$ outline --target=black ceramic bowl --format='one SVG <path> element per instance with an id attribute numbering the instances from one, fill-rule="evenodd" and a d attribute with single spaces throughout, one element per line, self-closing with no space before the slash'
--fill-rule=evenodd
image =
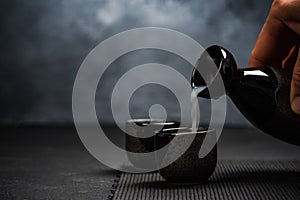
<path id="1" fill-rule="evenodd" d="M 203 158 L 199 158 L 199 152 L 205 138 L 207 134 L 214 134 L 212 138 L 216 137 L 216 130 L 209 130 L 206 128 L 199 128 L 197 132 L 192 132 L 191 129 L 185 129 L 177 130 L 175 129 L 163 129 L 157 136 L 156 142 L 158 145 L 161 141 L 165 142 L 173 140 L 170 144 L 167 152 L 163 159 L 164 161 L 159 161 L 160 163 L 171 158 L 173 153 L 178 151 L 179 147 L 180 149 L 189 135 L 194 134 L 195 136 L 191 144 L 185 152 L 176 160 L 167 166 L 160 169 L 159 172 L 162 177 L 168 182 L 184 184 L 195 184 L 202 183 L 206 182 L 213 173 L 215 169 L 217 162 L 217 142 L 209 153 Z M 180 137 L 174 142 L 174 137 Z"/>
<path id="2" fill-rule="evenodd" d="M 126 122 L 126 132 L 136 135 L 136 137 L 128 134 L 126 134 L 125 139 L 125 148 L 127 152 L 140 153 L 145 153 L 152 152 L 156 149 L 159 149 L 165 146 L 169 141 L 164 142 L 160 141 L 159 145 L 155 145 L 156 135 L 161 129 L 178 128 L 180 123 L 176 121 L 166 121 L 158 119 L 133 119 Z M 133 155 L 127 154 L 129 160 L 133 166 L 139 168 L 139 164 L 140 160 Z M 149 137 L 145 137 L 148 135 L 153 135 Z"/>

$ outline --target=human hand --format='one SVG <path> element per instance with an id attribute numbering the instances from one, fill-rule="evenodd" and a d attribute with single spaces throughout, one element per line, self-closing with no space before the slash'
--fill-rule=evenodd
<path id="1" fill-rule="evenodd" d="M 300 115 L 300 44 L 300 0 L 274 0 L 268 16 L 264 25 L 259 35 L 249 61 L 249 67 L 270 66 L 283 68 L 287 70 L 293 70 L 293 76 L 291 82 L 290 100 L 292 109 L 296 114 Z"/>

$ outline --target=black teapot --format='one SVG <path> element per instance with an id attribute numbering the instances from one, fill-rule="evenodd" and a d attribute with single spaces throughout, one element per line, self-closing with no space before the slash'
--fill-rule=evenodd
<path id="1" fill-rule="evenodd" d="M 286 70 L 270 67 L 247 68 L 239 69 L 233 56 L 230 52 L 221 46 L 213 45 L 208 48 L 201 55 L 192 73 L 191 84 L 193 88 L 204 87 L 205 85 L 205 89 L 200 91 L 197 95 L 198 97 L 207 98 L 217 98 L 224 94 L 219 94 L 212 97 L 209 92 L 208 86 L 209 87 L 214 84 L 214 80 L 208 85 L 200 74 L 198 69 L 207 67 L 208 60 L 212 60 L 218 69 L 217 71 L 221 76 L 223 80 L 225 88 L 225 92 L 231 99 L 244 116 L 257 128 L 270 135 L 291 144 L 300 145 L 300 117 L 293 112 L 290 105 L 290 92 L 292 72 Z"/>

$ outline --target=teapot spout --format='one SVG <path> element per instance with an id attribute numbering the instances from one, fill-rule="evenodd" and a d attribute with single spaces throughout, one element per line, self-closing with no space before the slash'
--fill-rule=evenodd
<path id="1" fill-rule="evenodd" d="M 209 99 L 211 98 L 208 88 L 209 87 L 203 86 L 201 87 L 195 87 L 191 90 L 195 93 L 195 96 L 204 98 Z"/>
<path id="2" fill-rule="evenodd" d="M 224 93 L 216 94 L 215 93 L 213 97 L 209 95 L 208 87 L 214 87 L 214 81 L 216 76 L 220 74 L 223 80 L 226 91 L 233 80 L 237 77 L 238 72 L 236 62 L 233 56 L 229 51 L 222 47 L 217 45 L 214 45 L 207 48 L 200 56 L 193 70 L 191 80 L 191 84 L 192 88 L 201 88 L 206 87 L 197 93 L 198 97 L 208 98 L 212 98 L 216 99 L 224 95 Z"/>

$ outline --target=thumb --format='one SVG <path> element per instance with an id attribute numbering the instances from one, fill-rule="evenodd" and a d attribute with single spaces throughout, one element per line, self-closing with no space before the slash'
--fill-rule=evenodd
<path id="1" fill-rule="evenodd" d="M 291 101 L 291 105 L 292 109 L 296 114 L 300 115 L 300 49 L 299 49 L 296 63 L 293 71 L 293 75 L 291 85 L 291 98 L 290 96 Z M 299 46 L 298 48 L 300 48 Z"/>

